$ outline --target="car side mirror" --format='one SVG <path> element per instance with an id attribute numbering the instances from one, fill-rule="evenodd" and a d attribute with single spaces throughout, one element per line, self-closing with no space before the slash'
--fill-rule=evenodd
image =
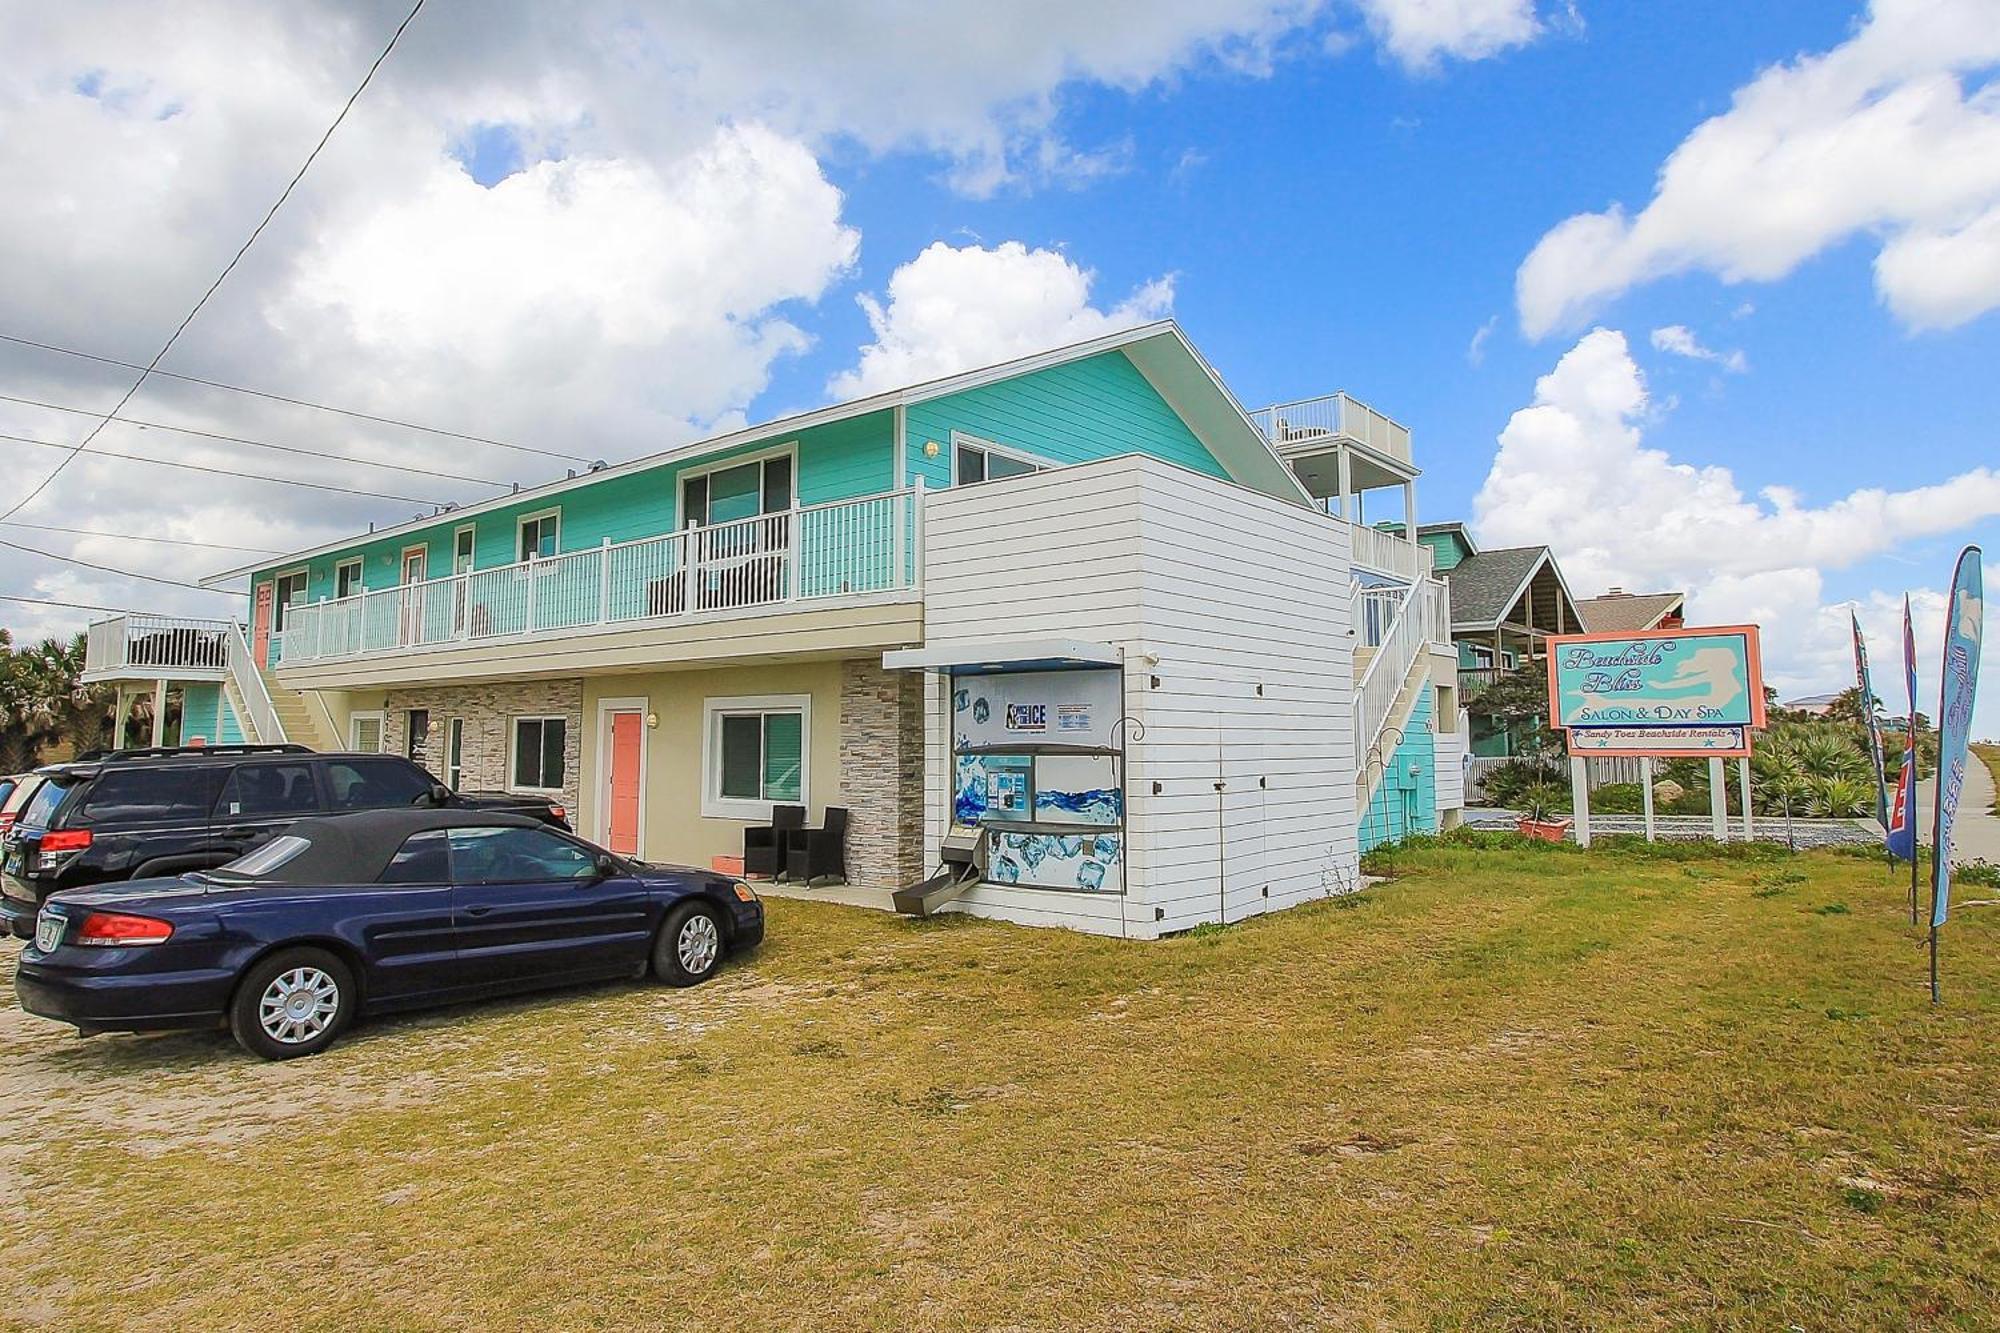
<path id="1" fill-rule="evenodd" d="M 611 878 L 621 873 L 621 868 L 615 859 L 608 854 L 600 853 L 596 858 L 594 864 L 597 879 L 602 880 Z"/>
<path id="2" fill-rule="evenodd" d="M 428 793 L 430 804 L 437 807 L 447 806 L 451 803 L 453 796 L 451 789 L 441 783 L 433 783 Z"/>

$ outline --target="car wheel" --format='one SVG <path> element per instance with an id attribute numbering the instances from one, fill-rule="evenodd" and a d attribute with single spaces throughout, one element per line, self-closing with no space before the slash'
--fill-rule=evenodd
<path id="1" fill-rule="evenodd" d="M 665 983 L 682 987 L 696 985 L 712 976 L 719 966 L 725 949 L 725 939 L 719 917 L 712 907 L 693 901 L 682 904 L 670 912 L 656 940 L 653 952 L 653 971 Z"/>
<path id="2" fill-rule="evenodd" d="M 289 1059 L 318 1053 L 332 1043 L 352 1017 L 356 1001 L 355 984 L 349 968 L 332 954 L 320 949 L 301 948 L 281 951 L 258 962 L 243 976 L 230 1009 L 230 1026 L 237 1041 L 249 1052 L 265 1059 Z"/>

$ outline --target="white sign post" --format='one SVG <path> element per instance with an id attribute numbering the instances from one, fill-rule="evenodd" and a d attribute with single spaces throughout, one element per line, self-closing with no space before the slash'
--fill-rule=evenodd
<path id="1" fill-rule="evenodd" d="M 1713 836 L 1717 842 L 1726 842 L 1728 838 L 1728 825 L 1726 808 L 1727 798 L 1727 777 L 1723 760 L 1718 757 L 1709 759 L 1709 783 L 1711 791 L 1711 812 Z"/>
<path id="2" fill-rule="evenodd" d="M 1580 755 L 1571 755 L 1572 804 L 1574 817 L 1574 831 L 1579 847 L 1587 849 L 1592 845 L 1588 795 L 1589 789 L 1588 760 Z"/>
<path id="3" fill-rule="evenodd" d="M 1641 755 L 1640 760 L 1645 837 L 1648 843 L 1655 842 L 1655 801 L 1653 787 L 1653 770 L 1652 757 L 1648 755 Z"/>

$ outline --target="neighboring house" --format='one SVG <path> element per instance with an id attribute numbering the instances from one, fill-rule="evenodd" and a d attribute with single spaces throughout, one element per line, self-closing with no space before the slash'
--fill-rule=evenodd
<path id="1" fill-rule="evenodd" d="M 1576 606 L 1587 631 L 1613 633 L 1627 632 L 1638 633 L 1659 629 L 1678 628 L 1683 625 L 1685 596 L 1681 591 L 1633 595 L 1614 585 L 1605 595 L 1580 601 Z"/>
<path id="2" fill-rule="evenodd" d="M 1802 697 L 1780 704 L 1781 708 L 1787 711 L 1801 713 L 1816 717 L 1825 715 L 1840 695 L 1829 693 Z M 1897 719 L 1905 724 L 1907 719 Z"/>
<path id="3" fill-rule="evenodd" d="M 1431 551 L 1435 566 L 1450 587 L 1451 635 L 1457 656 L 1457 678 L 1469 721 L 1469 748 L 1475 759 L 1502 758 L 1518 754 L 1534 724 L 1509 721 L 1480 711 L 1478 694 L 1494 681 L 1544 657 L 1549 636 L 1582 632 L 1585 623 L 1554 557 L 1546 545 L 1480 550 L 1461 522 L 1420 525 L 1419 541 Z"/>
<path id="4" fill-rule="evenodd" d="M 953 822 L 978 826 L 986 875 L 950 909 L 1144 938 L 1257 913 L 1356 885 L 1361 850 L 1455 818 L 1462 748 L 1443 588 L 1421 546 L 1352 522 L 1370 492 L 1392 489 L 1415 517 L 1408 430 L 1342 394 L 1247 414 L 1170 320 L 758 426 L 216 575 L 251 580 L 244 623 L 124 616 L 92 627 L 87 679 L 183 693 L 199 734 L 406 752 L 453 785 L 557 795 L 584 834 L 647 859 L 705 864 L 740 853 L 745 829 L 796 803 L 815 825 L 846 808 L 849 899 L 908 885 L 936 866 Z"/>

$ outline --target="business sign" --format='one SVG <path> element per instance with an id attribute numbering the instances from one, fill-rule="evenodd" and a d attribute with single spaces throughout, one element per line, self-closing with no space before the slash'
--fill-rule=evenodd
<path id="1" fill-rule="evenodd" d="M 1568 747 L 1574 754 L 1647 755 L 1658 757 L 1734 756 L 1748 753 L 1748 741 L 1743 726 L 1665 726 L 1661 727 L 1593 727 L 1572 729 L 1568 734 Z"/>
<path id="2" fill-rule="evenodd" d="M 956 675 L 951 680 L 953 738 L 958 751 L 971 751 L 1043 746 L 1112 749 L 1117 747 L 1116 727 L 1122 715 L 1122 672 L 1113 667 Z"/>
<path id="3" fill-rule="evenodd" d="M 1938 730 L 1939 752 L 1933 846 L 1935 850 L 1931 923 L 1933 930 L 1945 923 L 1948 914 L 1953 824 L 1963 788 L 1980 661 L 1983 626 L 1983 586 L 1980 548 L 1968 546 L 1960 556 L 1947 607 Z"/>
<path id="4" fill-rule="evenodd" d="M 1568 730 L 1570 749 L 1657 755 L 1695 754 L 1719 758 L 1749 754 L 1749 731 L 1765 725 L 1765 711 L 1757 626 L 1658 629 L 1636 634 L 1603 633 L 1552 637 L 1548 642 L 1548 682 L 1552 726 Z M 1628 739 L 1637 731 L 1657 732 L 1657 745 L 1641 747 Z M 1586 731 L 1612 729 L 1604 744 L 1591 746 Z"/>

